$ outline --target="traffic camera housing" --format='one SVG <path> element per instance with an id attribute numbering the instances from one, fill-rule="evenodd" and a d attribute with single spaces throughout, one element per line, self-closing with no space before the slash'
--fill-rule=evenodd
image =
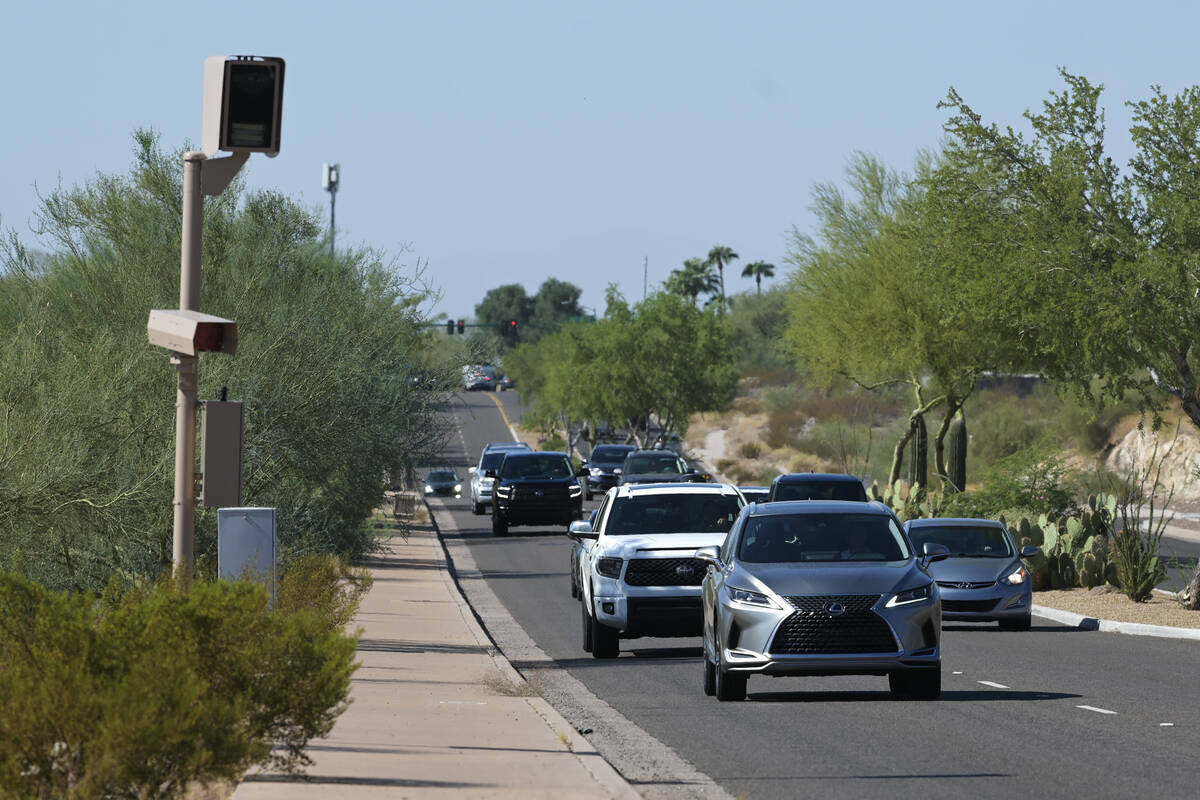
<path id="1" fill-rule="evenodd" d="M 150 343 L 184 355 L 195 356 L 200 352 L 220 352 L 233 355 L 236 351 L 238 343 L 237 322 L 200 312 L 187 310 L 151 310 L 147 330 Z"/>
<path id="2" fill-rule="evenodd" d="M 270 157 L 277 155 L 280 147 L 283 87 L 285 64 L 283 58 L 250 56 L 212 56 L 205 60 L 202 143 L 202 151 L 210 157 L 219 151 L 239 153 L 264 153 Z"/>

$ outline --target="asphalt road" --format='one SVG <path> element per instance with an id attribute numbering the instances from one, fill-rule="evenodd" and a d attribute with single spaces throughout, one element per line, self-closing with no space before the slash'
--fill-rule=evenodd
<path id="1" fill-rule="evenodd" d="M 1196 796 L 1200 780 L 1195 761 L 1200 750 L 1200 683 L 1195 677 L 1200 659 L 1200 642 L 1077 631 L 1035 618 L 1032 632 L 1000 632 L 991 626 L 955 625 L 944 630 L 943 699 L 926 703 L 891 700 L 885 677 L 751 678 L 747 703 L 723 704 L 702 695 L 699 639 L 623 639 L 621 657 L 613 662 L 596 661 L 580 649 L 580 607 L 569 595 L 568 540 L 562 530 L 515 528 L 503 540 L 491 536 L 488 517 L 471 515 L 467 499 L 447 504 L 464 541 L 497 597 L 540 648 L 600 698 L 689 761 L 732 794 L 749 798 L 796 797 L 1067 797 Z M 458 395 L 452 408 L 461 431 L 444 456 L 466 472 L 485 442 L 511 438 L 500 408 L 514 421 L 519 413 L 516 393 Z"/>

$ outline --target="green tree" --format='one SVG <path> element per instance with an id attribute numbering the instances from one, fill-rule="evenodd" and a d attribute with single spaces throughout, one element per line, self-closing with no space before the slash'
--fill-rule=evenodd
<path id="1" fill-rule="evenodd" d="M 665 283 L 667 291 L 690 299 L 693 306 L 697 305 L 699 296 L 703 294 L 715 294 L 719 289 L 719 283 L 711 265 L 701 258 L 691 258 L 684 261 L 682 268 L 672 271 Z"/>
<path id="2" fill-rule="evenodd" d="M 709 252 L 705 260 L 710 267 L 715 267 L 718 272 L 720 301 L 721 308 L 725 309 L 726 297 L 724 279 L 724 269 L 726 265 L 739 258 L 739 255 L 730 248 L 722 245 L 715 245 Z"/>
<path id="3" fill-rule="evenodd" d="M 491 326 L 493 330 L 497 330 L 502 322 L 513 319 L 518 320 L 519 336 L 523 335 L 523 328 L 529 322 L 533 312 L 534 300 L 528 296 L 524 286 L 514 283 L 502 285 L 489 290 L 475 307 L 475 317 L 479 323 Z"/>
<path id="4" fill-rule="evenodd" d="M 573 284 L 553 278 L 547 278 L 541 285 L 531 301 L 532 311 L 528 322 L 530 335 L 533 339 L 558 329 L 571 318 L 582 316 L 583 312 L 578 303 L 583 290 Z"/>
<path id="5" fill-rule="evenodd" d="M 757 293 L 761 295 L 761 282 L 764 277 L 769 278 L 774 277 L 774 265 L 761 261 L 756 261 L 745 266 L 741 274 L 744 277 L 753 277 L 756 282 Z"/>

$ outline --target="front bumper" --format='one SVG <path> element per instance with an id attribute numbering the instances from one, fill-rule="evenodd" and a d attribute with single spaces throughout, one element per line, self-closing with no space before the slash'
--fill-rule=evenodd
<path id="1" fill-rule="evenodd" d="M 618 480 L 618 476 L 614 474 L 604 473 L 598 476 L 589 474 L 587 477 L 587 489 L 593 493 L 602 493 L 617 485 Z"/>
<path id="2" fill-rule="evenodd" d="M 494 499 L 494 513 L 511 526 L 528 525 L 568 525 L 582 517 L 582 493 L 579 497 L 571 498 L 565 503 L 545 506 L 527 506 L 521 503 L 513 504 L 510 500 Z"/>
<path id="3" fill-rule="evenodd" d="M 593 614 L 599 623 L 619 631 L 624 638 L 635 638 L 643 636 L 664 637 L 692 637 L 701 635 L 703 626 L 702 606 L 699 587 L 639 587 L 636 593 L 623 592 L 615 587 L 616 581 L 606 579 L 604 588 L 597 586 L 597 591 L 608 591 L 593 598 Z"/>
<path id="4" fill-rule="evenodd" d="M 983 588 L 959 589 L 940 583 L 939 590 L 942 600 L 942 617 L 947 620 L 968 621 L 994 621 L 1025 618 L 1031 613 L 1032 595 L 1030 583 L 1027 579 L 1022 585 L 1014 586 L 999 583 Z"/>
<path id="5" fill-rule="evenodd" d="M 721 663 L 731 672 L 780 676 L 865 674 L 881 675 L 904 670 L 933 668 L 940 664 L 940 640 L 941 608 L 936 597 L 922 603 L 886 608 L 887 595 L 880 595 L 861 616 L 848 617 L 843 629 L 841 621 L 793 608 L 767 608 L 732 602 L 722 591 L 715 614 L 716 629 L 721 645 Z M 704 646 L 709 655 L 714 655 L 713 644 L 706 632 Z M 801 631 L 785 637 L 785 622 L 789 631 Z M 803 651 L 786 653 L 785 647 Z M 861 629 L 848 630 L 852 624 Z"/>

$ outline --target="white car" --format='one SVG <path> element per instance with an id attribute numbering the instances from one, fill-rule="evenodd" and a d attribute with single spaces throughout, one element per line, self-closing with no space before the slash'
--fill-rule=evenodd
<path id="1" fill-rule="evenodd" d="M 506 451 L 517 450 L 531 450 L 530 446 L 523 442 L 513 441 L 487 443 L 482 451 L 478 464 L 469 468 L 471 476 L 471 509 L 473 514 L 481 515 L 486 513 L 491 504 L 494 479 L 486 476 L 486 471 L 496 469 Z"/>
<path id="2" fill-rule="evenodd" d="M 737 489 L 726 484 L 627 484 L 609 490 L 593 520 L 572 523 L 569 535 L 582 545 L 578 554 L 578 588 L 582 599 L 583 648 L 597 658 L 615 658 L 619 653 L 619 638 L 700 636 L 702 629 L 701 587 L 707 565 L 694 557 L 697 548 L 721 544 L 745 503 Z"/>

